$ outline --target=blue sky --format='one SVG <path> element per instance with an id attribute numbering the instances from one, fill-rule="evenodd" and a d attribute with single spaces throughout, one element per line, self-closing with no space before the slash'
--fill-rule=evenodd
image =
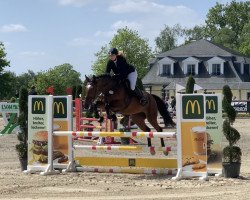
<path id="1" fill-rule="evenodd" d="M 183 27 L 190 27 L 203 24 L 208 10 L 218 2 L 223 3 L 230 2 L 230 0 L 126 0 L 0 0 L 0 41 L 4 43 L 7 56 L 11 66 L 6 69 L 19 74 L 26 72 L 29 69 L 37 72 L 45 70 L 64 63 L 70 63 L 76 71 L 80 72 L 82 78 L 86 74 L 92 74 L 91 67 L 96 58 L 94 54 L 99 51 L 101 47 L 109 43 L 118 29 L 127 26 L 132 29 L 138 31 L 141 37 L 149 40 L 150 46 L 154 49 L 155 45 L 154 41 L 165 25 L 172 26 L 178 23 Z"/>

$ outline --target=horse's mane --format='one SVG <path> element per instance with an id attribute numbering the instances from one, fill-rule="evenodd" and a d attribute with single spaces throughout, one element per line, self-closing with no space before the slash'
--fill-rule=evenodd
<path id="1" fill-rule="evenodd" d="M 113 77 L 111 75 L 106 73 L 107 74 L 102 74 L 94 77 L 97 79 L 110 79 Z"/>

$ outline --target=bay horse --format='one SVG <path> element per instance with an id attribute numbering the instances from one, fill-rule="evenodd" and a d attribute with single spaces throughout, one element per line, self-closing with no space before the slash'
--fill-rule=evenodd
<path id="1" fill-rule="evenodd" d="M 109 74 L 104 74 L 96 77 L 94 74 L 92 78 L 90 78 L 85 75 L 86 81 L 87 82 L 86 89 L 86 96 L 84 106 L 87 110 L 91 106 L 94 101 L 100 94 L 104 94 L 104 102 L 107 109 L 107 104 L 111 111 L 115 113 L 118 112 L 125 116 L 130 115 L 132 120 L 142 131 L 146 132 L 150 132 L 150 128 L 145 124 L 145 118 L 155 128 L 157 132 L 161 132 L 164 130 L 158 124 L 157 120 L 158 110 L 161 115 L 166 126 L 170 125 L 174 128 L 175 123 L 172 119 L 169 113 L 163 100 L 159 97 L 155 95 L 144 92 L 143 93 L 148 102 L 146 105 L 142 106 L 140 103 L 138 98 L 132 95 L 129 91 L 128 86 L 119 80 L 118 80 Z M 151 147 L 151 139 L 147 137 L 148 146 Z M 165 146 L 163 138 L 159 138 L 161 139 L 161 146 L 163 147 Z"/>

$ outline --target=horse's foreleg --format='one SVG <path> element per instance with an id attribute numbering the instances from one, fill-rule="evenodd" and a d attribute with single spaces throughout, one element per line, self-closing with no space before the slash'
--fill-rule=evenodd
<path id="1" fill-rule="evenodd" d="M 107 116 L 108 119 L 111 119 L 111 115 L 110 106 L 107 102 L 105 105 L 105 109 Z"/>
<path id="2" fill-rule="evenodd" d="M 144 113 L 139 113 L 137 114 L 131 115 L 132 120 L 142 131 L 146 132 L 150 132 L 150 128 L 145 124 L 145 119 L 146 117 Z M 152 147 L 151 138 L 147 138 L 148 147 Z M 155 154 L 155 150 L 154 148 L 150 148 L 150 152 L 153 156 Z"/>

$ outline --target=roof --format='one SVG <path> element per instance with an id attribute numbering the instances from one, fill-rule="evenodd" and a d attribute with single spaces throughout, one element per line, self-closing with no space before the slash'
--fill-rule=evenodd
<path id="1" fill-rule="evenodd" d="M 240 55 L 239 53 L 234 51 L 230 49 L 214 43 L 210 41 L 202 39 L 201 40 L 195 41 L 191 43 L 184 45 L 180 46 L 176 48 L 163 53 L 157 55 L 157 57 L 164 57 L 168 56 L 179 57 L 191 57 L 189 56 L 203 57 L 226 56 L 224 57 Z"/>
<path id="2" fill-rule="evenodd" d="M 157 55 L 154 59 L 151 60 L 149 72 L 143 77 L 142 81 L 144 85 L 166 85 L 170 84 L 169 87 L 174 83 L 186 83 L 188 76 L 183 73 L 182 65 L 183 60 L 192 57 L 200 61 L 199 64 L 199 75 L 193 76 L 198 84 L 210 84 L 209 87 L 216 89 L 221 89 L 221 86 L 227 83 L 231 83 L 250 82 L 250 73 L 240 74 L 240 66 L 236 63 L 246 63 L 250 64 L 250 58 L 244 57 L 239 53 L 225 47 L 223 47 L 207 40 L 202 39 L 197 41 L 187 44 Z M 174 64 L 174 75 L 168 76 L 158 76 L 158 61 L 167 57 L 176 61 Z M 217 57 L 225 61 L 224 68 L 224 74 L 221 76 L 211 76 L 208 71 L 208 60 Z"/>

